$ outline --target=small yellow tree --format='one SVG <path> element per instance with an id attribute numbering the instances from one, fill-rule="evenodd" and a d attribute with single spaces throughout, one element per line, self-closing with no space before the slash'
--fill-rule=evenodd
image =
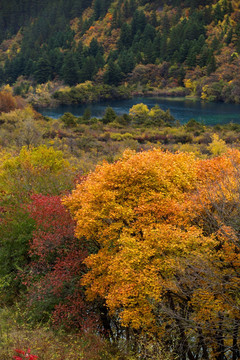
<path id="1" fill-rule="evenodd" d="M 148 119 L 149 111 L 149 110 L 148 106 L 142 103 L 141 103 L 133 106 L 129 111 L 130 116 L 132 116 L 133 120 L 133 122 L 137 124 L 141 124 Z"/>
<path id="2" fill-rule="evenodd" d="M 217 156 L 222 155 L 222 154 L 227 152 L 227 146 L 224 140 L 220 139 L 218 134 L 213 134 L 212 138 L 212 142 L 209 144 L 208 149 L 211 153 L 213 156 Z"/>

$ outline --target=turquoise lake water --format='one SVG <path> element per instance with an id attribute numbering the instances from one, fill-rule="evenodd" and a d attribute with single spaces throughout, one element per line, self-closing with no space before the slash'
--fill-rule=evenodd
<path id="1" fill-rule="evenodd" d="M 196 100 L 196 101 L 188 99 L 178 98 L 145 97 L 135 97 L 131 99 L 112 101 L 112 100 L 86 105 L 66 105 L 55 108 L 39 108 L 38 111 L 44 115 L 57 119 L 66 112 L 70 112 L 76 116 L 82 116 L 86 108 L 90 108 L 92 117 L 102 118 L 103 117 L 106 107 L 111 106 L 118 115 L 128 113 L 130 108 L 134 105 L 140 103 L 144 103 L 150 108 L 157 104 L 165 111 L 169 108 L 172 115 L 183 124 L 187 122 L 191 119 L 194 119 L 206 125 L 225 124 L 231 122 L 238 123 L 240 124 L 240 104 L 211 103 L 207 103 Z"/>

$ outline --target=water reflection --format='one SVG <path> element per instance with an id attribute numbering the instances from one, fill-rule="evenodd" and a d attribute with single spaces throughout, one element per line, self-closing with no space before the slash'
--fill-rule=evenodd
<path id="1" fill-rule="evenodd" d="M 59 106 L 58 108 L 50 109 L 47 108 L 43 109 L 38 109 L 39 112 L 46 116 L 52 117 L 56 119 L 63 115 L 66 112 L 70 112 L 77 116 L 82 116 L 86 108 L 90 108 L 93 117 L 101 118 L 104 114 L 106 107 L 111 106 L 118 115 L 128 113 L 130 108 L 134 105 L 140 103 L 144 103 L 150 108 L 157 104 L 165 111 L 169 109 L 174 117 L 179 120 L 183 124 L 193 118 L 196 120 L 208 125 L 222 124 L 231 122 L 240 123 L 240 105 L 219 103 L 207 103 L 199 101 L 193 101 L 188 99 L 176 98 L 145 97 L 136 97 L 128 100 L 108 101 L 87 105 L 69 105 Z"/>

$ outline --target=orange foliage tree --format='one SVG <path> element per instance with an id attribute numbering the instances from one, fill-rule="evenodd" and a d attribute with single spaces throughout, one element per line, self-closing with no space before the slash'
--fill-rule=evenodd
<path id="1" fill-rule="evenodd" d="M 239 179 L 240 171 L 240 152 L 237 150 L 228 150 L 228 152 L 220 157 L 208 160 L 198 162 L 198 173 L 200 181 L 200 185 L 197 192 L 192 198 L 191 213 L 192 221 L 196 223 L 202 228 L 205 235 L 214 237 L 215 241 L 215 247 L 209 259 L 208 266 L 203 269 L 201 276 L 201 286 L 192 299 L 192 303 L 197 323 L 201 323 L 201 329 L 212 349 L 209 357 L 219 360 L 226 359 L 236 359 L 240 357 L 239 346 L 239 328 L 240 322 L 239 291 L 240 281 L 239 277 L 240 261 L 240 247 L 239 242 L 240 226 L 239 222 L 240 212 L 240 183 Z M 206 280 L 203 283 L 203 273 L 204 271 Z"/>
<path id="2" fill-rule="evenodd" d="M 98 166 L 95 172 L 89 175 L 86 181 L 78 185 L 75 191 L 64 201 L 73 213 L 77 223 L 76 234 L 78 238 L 87 238 L 89 242 L 98 246 L 98 252 L 88 257 L 86 261 L 89 271 L 83 278 L 83 283 L 86 287 L 88 299 L 93 300 L 99 297 L 104 299 L 111 314 L 120 319 L 122 325 L 128 328 L 153 334 L 165 327 L 165 320 L 159 318 L 160 305 L 169 292 L 178 291 L 175 282 L 176 272 L 179 267 L 179 257 L 184 257 L 188 254 L 201 251 L 206 245 L 200 230 L 187 223 L 184 216 L 184 204 L 187 194 L 193 192 L 197 177 L 195 161 L 192 155 L 164 153 L 160 149 L 137 154 L 127 151 L 117 163 Z"/>
<path id="3" fill-rule="evenodd" d="M 239 356 L 238 343 L 239 308 L 238 304 L 239 266 L 237 220 L 239 213 L 235 208 L 240 203 L 238 194 L 239 184 L 237 176 L 240 160 L 240 153 L 236 151 L 210 160 L 196 160 L 193 155 L 179 153 L 173 154 L 159 150 L 137 153 L 126 151 L 121 159 L 113 164 L 106 163 L 100 166 L 82 182 L 64 202 L 71 211 L 76 221 L 76 236 L 80 239 L 84 239 L 95 251 L 84 261 L 90 270 L 82 278 L 88 299 L 92 301 L 101 299 L 105 304 L 112 319 L 120 326 L 113 329 L 121 329 L 122 338 L 135 345 L 136 335 L 143 340 L 138 345 L 153 339 L 155 344 L 160 341 L 163 347 L 179 359 L 197 359 L 200 353 L 202 359 L 235 359 Z M 149 350 L 153 359 L 154 346 Z M 224 217 L 221 211 L 224 206 Z M 217 190 L 216 194 L 211 196 Z"/>
<path id="4" fill-rule="evenodd" d="M 25 104 L 24 100 L 22 98 L 18 97 L 14 97 L 11 93 L 6 91 L 2 91 L 1 93 L 0 91 L 0 113 L 5 112 L 9 112 L 17 108 L 24 108 Z"/>

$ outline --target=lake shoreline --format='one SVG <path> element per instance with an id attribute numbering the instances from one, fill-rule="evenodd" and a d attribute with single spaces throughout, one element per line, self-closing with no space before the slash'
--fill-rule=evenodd
<path id="1" fill-rule="evenodd" d="M 71 113 L 77 117 L 83 116 L 86 109 L 90 110 L 91 116 L 93 118 L 102 118 L 104 115 L 107 107 L 111 107 L 115 111 L 116 115 L 120 116 L 124 114 L 128 114 L 130 109 L 135 105 L 141 103 L 145 104 L 150 109 L 156 105 L 157 105 L 164 111 L 169 109 L 173 117 L 182 124 L 186 123 L 190 120 L 193 119 L 205 125 L 213 125 L 231 123 L 229 122 L 240 123 L 240 104 L 212 103 L 208 103 L 195 98 L 183 97 L 144 96 L 142 97 L 133 97 L 129 99 L 117 100 L 108 100 L 87 104 L 83 104 L 61 105 L 56 108 L 44 107 L 38 108 L 38 112 L 45 116 L 57 119 L 67 112 Z"/>
<path id="2" fill-rule="evenodd" d="M 128 93 L 116 97 L 115 95 L 105 98 L 101 96 L 96 99 L 87 98 L 89 99 L 86 101 L 81 101 L 77 102 L 73 99 L 69 99 L 66 101 L 60 100 L 54 97 L 48 98 L 45 102 L 41 98 L 38 102 L 35 98 L 33 102 L 29 101 L 33 107 L 37 110 L 40 108 L 55 108 L 59 106 L 64 106 L 75 105 L 79 106 L 84 105 L 90 105 L 102 102 L 109 101 L 127 100 L 139 97 L 158 97 L 175 98 L 179 98 L 188 99 L 188 97 L 194 101 L 202 100 L 199 97 L 190 95 L 188 89 L 181 87 L 174 88 L 158 89 L 151 90 L 143 89 L 137 90 L 133 90 Z"/>
<path id="3" fill-rule="evenodd" d="M 40 98 L 38 99 L 34 98 L 34 101 L 29 100 L 29 102 L 37 112 L 40 109 L 54 109 L 63 106 L 90 106 L 101 103 L 119 101 L 129 100 L 137 98 L 157 98 L 176 99 L 180 99 L 186 101 L 200 102 L 204 104 L 225 104 L 240 105 L 237 103 L 220 102 L 212 101 L 207 101 L 196 95 L 191 94 L 189 90 L 184 87 L 180 87 L 160 89 L 156 88 L 150 89 L 145 88 L 133 89 L 126 87 L 122 86 L 114 88 L 108 89 L 108 93 L 98 93 L 97 96 L 84 96 L 84 99 L 82 101 L 77 98 L 76 99 L 74 95 L 70 95 L 72 90 L 74 94 L 74 88 L 71 88 L 69 92 L 69 96 L 63 97 L 60 94 L 62 93 L 58 91 L 45 98 Z"/>

